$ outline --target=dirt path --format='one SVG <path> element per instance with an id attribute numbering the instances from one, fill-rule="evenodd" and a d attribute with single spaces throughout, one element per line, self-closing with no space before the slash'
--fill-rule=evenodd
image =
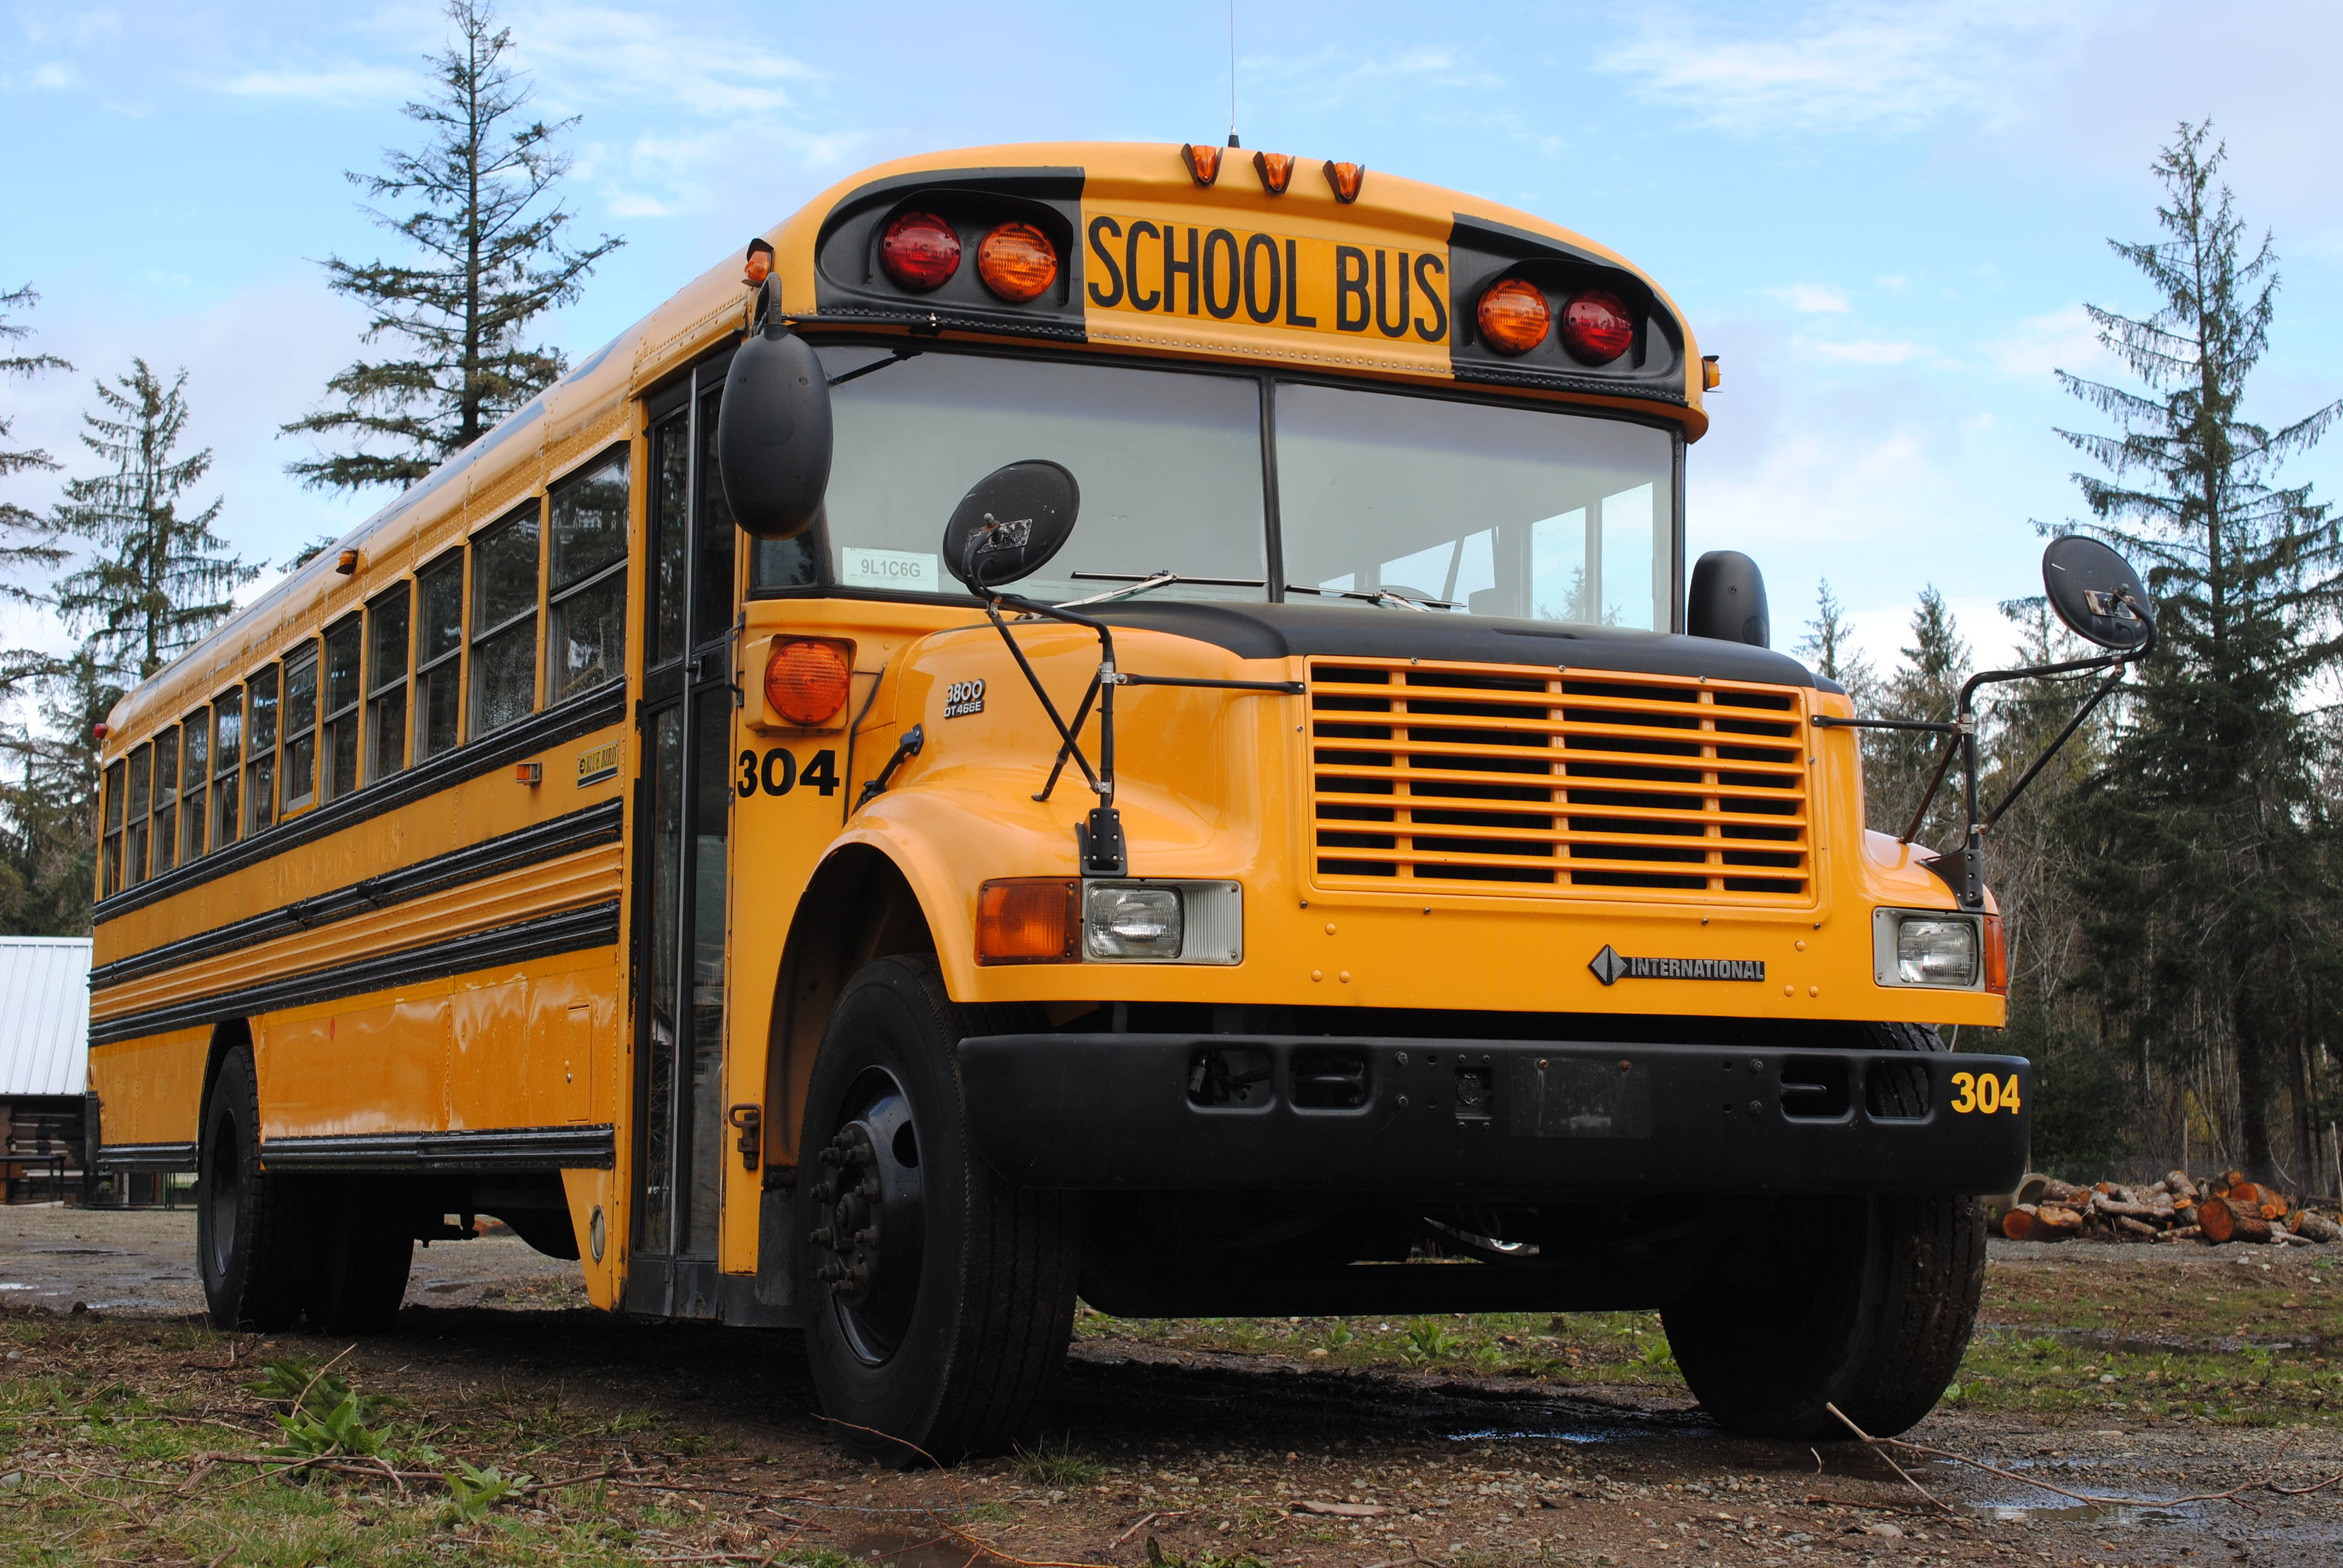
<path id="1" fill-rule="evenodd" d="M 1040 1453 L 939 1474 L 878 1472 L 841 1452 L 815 1417 L 795 1334 L 610 1319 L 571 1303 L 568 1267 L 494 1237 L 422 1251 L 398 1334 L 357 1345 L 337 1369 L 438 1426 L 441 1446 L 556 1476 L 618 1467 L 645 1477 L 577 1514 L 547 1508 L 438 1535 L 426 1555 L 319 1553 L 318 1561 L 520 1561 L 531 1530 L 565 1542 L 554 1557 L 613 1562 L 789 1549 L 837 1568 L 843 1553 L 919 1568 L 962 1568 L 970 1554 L 935 1518 L 1026 1561 L 1143 1563 L 1152 1536 L 1164 1563 L 1311 1564 L 1743 1564 L 2056 1563 L 2334 1564 L 2343 1561 L 2343 1491 L 2167 1508 L 2087 1508 L 1941 1461 L 1909 1466 L 1947 1513 L 1860 1448 L 1750 1442 L 1719 1433 L 1665 1371 L 1553 1371 L 1485 1370 L 1460 1357 L 1417 1369 L 1378 1349 L 1397 1327 L 1363 1322 L 1340 1356 L 1322 1354 L 1325 1325 L 1184 1325 L 1083 1321 Z M 1996 1250 L 1985 1343 L 1964 1372 L 1976 1391 L 1934 1414 L 1913 1437 L 2071 1489 L 2147 1499 L 2229 1489 L 2273 1474 L 2298 1485 L 2343 1471 L 2343 1440 L 2326 1391 L 2343 1387 L 2323 1353 L 2343 1330 L 2338 1268 L 2322 1257 L 2202 1249 Z M 345 1348 L 292 1335 L 265 1342 L 192 1328 L 192 1225 L 184 1215 L 0 1210 L 0 1279 L 13 1350 L 0 1377 L 0 1471 L 65 1474 L 105 1459 L 105 1425 L 7 1424 L 38 1388 L 148 1388 L 212 1419 L 266 1423 L 263 1407 L 240 1392 L 254 1362 L 290 1352 L 323 1358 Z M 2198 1396 L 2234 1362 L 2262 1376 L 2180 1406 L 2139 1386 L 2166 1365 Z M 343 1510 L 383 1527 L 351 1538 L 388 1542 L 398 1515 L 379 1485 Z M 109 1546 L 114 1560 L 179 1562 Z"/>

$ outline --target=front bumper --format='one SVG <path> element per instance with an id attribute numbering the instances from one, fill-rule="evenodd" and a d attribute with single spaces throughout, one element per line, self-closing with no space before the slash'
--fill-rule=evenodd
<path id="1" fill-rule="evenodd" d="M 1586 1192 L 2003 1192 L 2017 1185 L 2026 1164 L 2032 1097 L 2031 1064 L 2016 1057 L 1821 1049 L 1782 1050 L 1699 1045 L 1124 1033 L 972 1036 L 958 1048 L 967 1111 L 975 1146 L 1001 1174 L 1024 1186 L 1094 1191 L 1276 1190 L 1527 1197 Z M 1996 1081 L 1989 1112 L 1978 1090 L 1986 1074 Z"/>

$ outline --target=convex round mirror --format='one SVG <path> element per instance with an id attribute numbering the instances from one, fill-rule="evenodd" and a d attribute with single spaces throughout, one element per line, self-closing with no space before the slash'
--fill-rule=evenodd
<path id="1" fill-rule="evenodd" d="M 2076 534 L 2055 538 L 2045 550 L 2042 565 L 2048 602 L 2060 620 L 2078 636 L 2097 646 L 2119 651 L 2137 648 L 2150 637 L 2154 604 L 2137 573 L 2118 553 L 2097 540 Z"/>
<path id="2" fill-rule="evenodd" d="M 965 586 L 979 592 L 1023 578 L 1047 564 L 1065 544 L 1075 526 L 1079 507 L 1079 486 L 1071 472 L 1055 462 L 1034 458 L 1007 465 L 983 478 L 960 500 L 945 529 L 942 554 L 946 568 Z"/>

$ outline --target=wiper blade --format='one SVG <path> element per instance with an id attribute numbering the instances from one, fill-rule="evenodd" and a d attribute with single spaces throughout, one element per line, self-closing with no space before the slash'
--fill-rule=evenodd
<path id="1" fill-rule="evenodd" d="M 1059 608 L 1072 608 L 1112 602 L 1176 583 L 1212 587 L 1266 587 L 1265 579 L 1241 579 L 1184 576 L 1167 569 L 1146 575 L 1076 570 L 1069 575 L 1076 581 L 1119 581 L 1126 586 L 1085 598 L 1061 602 Z"/>
<path id="2" fill-rule="evenodd" d="M 921 347 L 896 348 L 889 356 L 826 378 L 826 386 L 833 388 L 861 377 L 902 363 L 925 352 Z"/>
<path id="3" fill-rule="evenodd" d="M 1466 608 L 1461 603 L 1425 597 L 1421 598 L 1386 589 L 1370 590 L 1339 590 L 1289 583 L 1284 586 L 1284 592 L 1347 598 L 1428 614 L 1431 609 L 1455 610 Z"/>

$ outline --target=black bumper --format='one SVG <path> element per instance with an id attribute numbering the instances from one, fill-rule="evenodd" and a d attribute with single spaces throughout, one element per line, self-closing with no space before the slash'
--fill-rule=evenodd
<path id="1" fill-rule="evenodd" d="M 1098 1191 L 1266 1190 L 1527 1195 L 1604 1191 L 2005 1192 L 2017 1185 L 2027 1161 L 2032 1069 L 2024 1058 L 1838 1050 L 1756 1050 L 1725 1046 L 1117 1034 L 975 1036 L 959 1046 L 967 1111 L 977 1149 L 1004 1175 L 1024 1186 Z M 2001 1091 L 2016 1080 L 2016 1110 Z"/>

